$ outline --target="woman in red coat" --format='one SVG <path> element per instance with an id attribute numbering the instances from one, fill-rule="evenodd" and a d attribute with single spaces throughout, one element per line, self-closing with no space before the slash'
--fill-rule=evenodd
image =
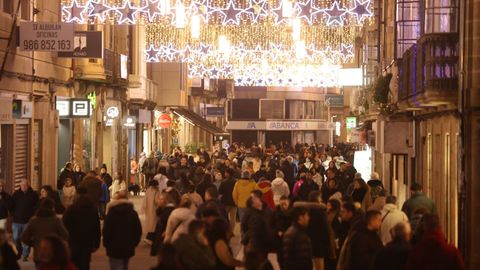
<path id="1" fill-rule="evenodd" d="M 257 189 L 261 191 L 262 191 L 262 199 L 267 205 L 271 210 L 275 210 L 275 206 L 273 197 L 273 193 L 271 187 L 271 182 L 267 179 L 265 177 L 261 177 L 259 180 L 259 183 L 258 181 L 256 190 Z"/>
<path id="2" fill-rule="evenodd" d="M 407 263 L 407 270 L 464 270 L 465 268 L 462 256 L 461 255 L 457 248 L 447 242 L 439 224 L 439 219 L 438 215 L 430 214 L 425 214 L 422 218 L 419 225 L 420 234 L 419 241 L 414 247 L 409 256 Z"/>

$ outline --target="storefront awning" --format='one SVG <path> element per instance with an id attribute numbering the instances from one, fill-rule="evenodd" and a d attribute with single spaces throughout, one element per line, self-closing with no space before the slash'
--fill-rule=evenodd
<path id="1" fill-rule="evenodd" d="M 214 135 L 224 135 L 229 134 L 229 133 L 214 125 L 208 121 L 198 114 L 190 110 L 182 108 L 172 108 L 171 110 L 176 114 L 183 117 L 187 119 L 195 125 L 200 127 L 201 128 Z"/>

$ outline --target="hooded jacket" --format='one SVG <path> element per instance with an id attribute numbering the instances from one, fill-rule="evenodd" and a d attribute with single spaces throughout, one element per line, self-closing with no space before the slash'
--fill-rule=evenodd
<path id="1" fill-rule="evenodd" d="M 255 188 L 261 191 L 262 191 L 262 200 L 266 203 L 269 208 L 273 210 L 275 209 L 274 198 L 273 199 L 272 184 L 267 180 L 263 181 L 260 181 Z"/>
<path id="2" fill-rule="evenodd" d="M 246 203 L 249 197 L 250 197 L 250 193 L 256 188 L 256 184 L 253 180 L 247 179 L 239 179 L 235 184 L 232 194 L 232 197 L 237 207 L 242 208 L 247 208 Z"/>
<path id="3" fill-rule="evenodd" d="M 276 177 L 272 182 L 272 187 L 271 187 L 273 194 L 273 198 L 275 205 L 279 205 L 280 199 L 283 196 L 287 196 L 287 198 L 290 194 L 290 190 L 287 182 L 282 178 Z"/>
<path id="4" fill-rule="evenodd" d="M 117 258 L 129 258 L 135 256 L 135 248 L 140 241 L 142 233 L 142 227 L 137 212 L 134 210 L 133 203 L 125 199 L 119 199 L 108 204 L 108 213 L 104 221 L 103 234 L 103 244 L 106 249 L 108 257 Z"/>

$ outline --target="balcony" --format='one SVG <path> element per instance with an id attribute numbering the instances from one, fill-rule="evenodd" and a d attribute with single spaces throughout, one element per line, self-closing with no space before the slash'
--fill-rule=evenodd
<path id="1" fill-rule="evenodd" d="M 428 107 L 449 104 L 456 104 L 458 91 L 458 33 L 434 33 L 424 35 L 419 39 L 415 45 L 406 50 L 399 66 L 399 88 L 398 95 L 399 107 L 405 109 L 418 109 L 421 107 Z"/>
<path id="2" fill-rule="evenodd" d="M 159 89 L 158 83 L 154 82 L 155 81 L 136 75 L 129 74 L 129 81 L 128 98 L 130 104 L 136 104 L 141 106 L 142 108 L 144 104 L 148 108 L 152 108 L 152 109 L 156 106 L 156 102 Z"/>
<path id="3" fill-rule="evenodd" d="M 127 77 L 128 71 L 127 62 L 125 57 L 118 53 L 105 48 L 104 52 L 103 59 L 75 59 L 74 75 L 76 79 L 83 80 L 94 81 L 103 83 L 107 83 L 122 87 L 126 87 L 128 83 Z"/>

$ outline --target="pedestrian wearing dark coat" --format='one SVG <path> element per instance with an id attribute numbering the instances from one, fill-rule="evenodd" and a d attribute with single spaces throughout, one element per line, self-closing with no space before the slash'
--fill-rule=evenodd
<path id="1" fill-rule="evenodd" d="M 309 210 L 310 220 L 306 231 L 308 235 L 312 242 L 313 260 L 314 258 L 315 269 L 324 269 L 325 259 L 328 258 L 330 253 L 331 253 L 329 229 L 326 212 L 325 206 L 319 202 L 321 199 L 320 192 L 316 191 L 310 192 L 309 202 L 296 202 L 293 207 L 303 207 Z"/>
<path id="2" fill-rule="evenodd" d="M 69 245 L 71 252 L 71 257 L 72 261 L 79 270 L 90 270 L 91 253 L 95 251 L 99 248 L 101 235 L 100 222 L 96 205 L 91 200 L 85 193 L 85 189 L 79 189 L 80 194 L 79 197 L 75 199 L 73 203 L 66 211 L 63 217 L 63 222 L 70 235 L 69 241 Z"/>
<path id="3" fill-rule="evenodd" d="M 65 180 L 68 178 L 73 179 L 73 166 L 71 162 L 67 162 L 58 177 L 57 184 L 57 190 L 61 191 L 62 190 L 65 183 Z"/>
<path id="4" fill-rule="evenodd" d="M 4 185 L 5 185 L 3 181 L 0 181 L 0 229 L 6 229 L 6 224 L 9 213 L 11 206 L 11 202 L 12 198 L 11 197 L 4 189 Z"/>
<path id="5" fill-rule="evenodd" d="M 34 260 L 38 262 L 38 250 L 40 242 L 43 238 L 50 235 L 54 235 L 65 241 L 67 241 L 69 237 L 69 234 L 62 222 L 56 215 L 54 211 L 54 203 L 52 199 L 47 198 L 42 200 L 39 208 L 36 213 L 34 217 L 31 218 L 21 236 L 21 241 L 27 245 L 34 247 Z"/>
<path id="6" fill-rule="evenodd" d="M 465 267 L 463 259 L 459 251 L 452 245 L 447 242 L 439 224 L 439 220 L 438 215 L 430 214 L 425 214 L 422 218 L 421 225 L 422 223 L 421 231 L 422 229 L 421 240 L 416 245 L 410 253 L 406 269 L 409 270 L 464 270 Z"/>
<path id="7" fill-rule="evenodd" d="M 283 249 L 283 270 L 309 270 L 313 269 L 313 265 L 312 261 L 313 257 L 312 242 L 307 233 L 307 229 L 310 217 L 306 208 L 300 207 L 295 207 L 292 216 L 294 222 L 285 233 L 282 243 Z"/>
<path id="8" fill-rule="evenodd" d="M 374 210 L 369 210 L 365 216 L 365 225 L 361 228 L 355 231 L 351 232 L 342 248 L 341 254 L 339 260 L 339 270 L 372 270 L 374 266 L 377 255 L 383 247 L 383 245 L 378 235 L 382 220 L 381 212 Z"/>
<path id="9" fill-rule="evenodd" d="M 20 267 L 17 261 L 17 257 L 11 245 L 9 243 L 8 244 L 6 231 L 4 229 L 0 229 L 0 258 L 1 256 L 0 265 L 0 270 L 20 270 Z"/>
<path id="10" fill-rule="evenodd" d="M 28 259 L 30 247 L 28 245 L 22 244 L 20 238 L 27 225 L 27 224 L 36 211 L 39 199 L 37 193 L 33 191 L 28 182 L 25 180 L 20 183 L 20 188 L 14 192 L 11 203 L 11 207 L 10 211 L 13 217 L 12 229 L 13 239 L 16 245 L 17 250 L 24 260 Z"/>
<path id="11" fill-rule="evenodd" d="M 412 248 L 410 243 L 411 235 L 411 229 L 409 224 L 405 222 L 400 222 L 393 227 L 391 231 L 392 241 L 387 244 L 378 254 L 376 257 L 375 263 L 374 270 L 405 270 L 406 265 L 409 254 Z"/>
<path id="12" fill-rule="evenodd" d="M 246 269 L 258 269 L 260 265 L 268 262 L 267 256 L 269 252 L 273 250 L 273 235 L 271 222 L 272 222 L 273 217 L 270 211 L 262 200 L 262 193 L 258 189 L 252 192 L 251 196 L 247 201 L 247 210 L 242 221 L 241 228 L 243 235 L 242 243 L 245 247 Z"/>
<path id="13" fill-rule="evenodd" d="M 97 207 L 100 202 L 100 200 L 103 196 L 102 181 L 96 177 L 88 174 L 80 184 L 79 186 L 86 189 L 87 195 Z"/>
<path id="14" fill-rule="evenodd" d="M 142 227 L 137 212 L 134 210 L 133 203 L 127 200 L 127 193 L 123 191 L 118 193 L 118 200 L 112 201 L 108 206 L 107 212 L 102 233 L 103 235 L 103 245 L 105 246 L 107 255 L 109 258 L 110 267 L 113 269 L 128 269 L 129 259 L 135 255 L 135 249 L 140 241 L 142 233 Z"/>

